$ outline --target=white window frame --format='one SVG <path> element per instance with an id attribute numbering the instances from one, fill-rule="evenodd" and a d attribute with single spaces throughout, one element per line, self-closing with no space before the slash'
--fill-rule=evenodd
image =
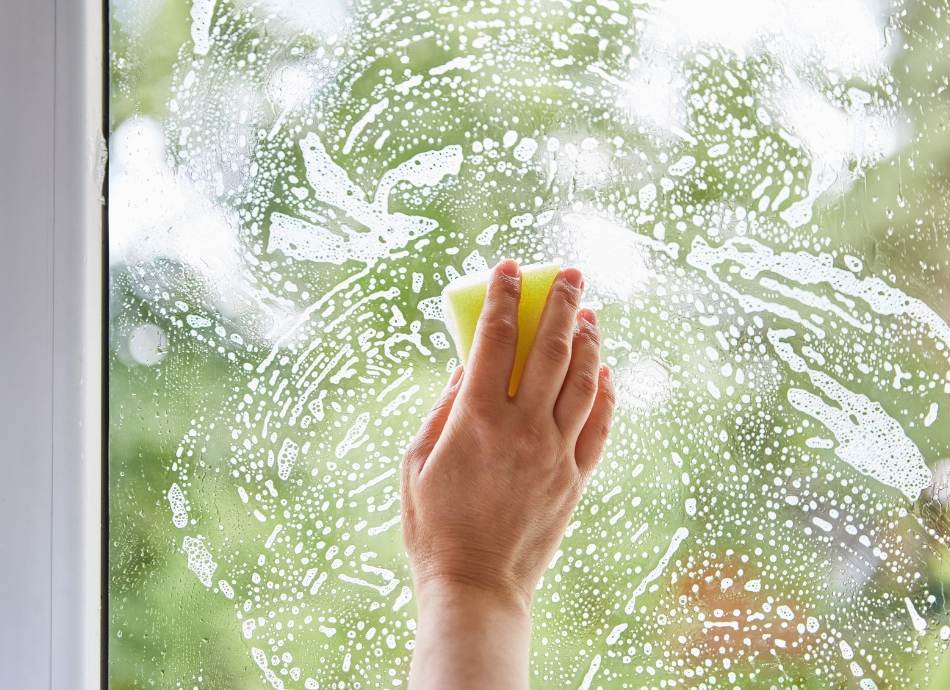
<path id="1" fill-rule="evenodd" d="M 95 690 L 106 680 L 102 673 L 103 549 L 104 408 L 104 241 L 100 151 L 104 151 L 104 0 L 3 0 L 0 4 L 0 666 L 2 687 Z"/>

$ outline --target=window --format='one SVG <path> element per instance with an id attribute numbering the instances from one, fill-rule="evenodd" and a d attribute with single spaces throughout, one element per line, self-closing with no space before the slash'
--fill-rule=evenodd
<path id="1" fill-rule="evenodd" d="M 402 451 L 456 363 L 437 304 L 444 284 L 505 257 L 578 265 L 604 325 L 603 355 L 617 374 L 620 402 L 609 448 L 535 597 L 532 667 L 536 687 L 627 688 L 940 688 L 950 674 L 943 657 L 950 635 L 945 597 L 950 427 L 947 164 L 947 12 L 940 2 L 663 0 L 648 4 L 601 0 L 469 0 L 459 2 L 113 1 L 111 177 L 110 682 L 116 687 L 391 688 L 404 684 L 416 628 L 411 579 L 400 541 L 398 467 Z"/>

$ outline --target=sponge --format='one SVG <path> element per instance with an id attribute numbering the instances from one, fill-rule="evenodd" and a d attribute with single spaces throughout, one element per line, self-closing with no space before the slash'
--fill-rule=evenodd
<path id="1" fill-rule="evenodd" d="M 509 387 L 509 396 L 513 396 L 517 390 L 526 360 L 537 331 L 548 294 L 560 270 L 558 265 L 549 263 L 521 266 L 522 286 L 518 318 L 519 334 L 517 352 Z M 473 342 L 477 323 L 485 301 L 491 270 L 467 275 L 449 284 L 442 292 L 443 309 L 449 330 L 455 342 L 457 350 L 463 364 L 467 362 Z"/>

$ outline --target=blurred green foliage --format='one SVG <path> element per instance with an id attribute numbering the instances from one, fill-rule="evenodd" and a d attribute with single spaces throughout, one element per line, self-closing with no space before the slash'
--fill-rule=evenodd
<path id="1" fill-rule="evenodd" d="M 139 366 L 120 354 L 122 340 L 135 324 L 161 320 L 125 273 L 115 272 L 112 299 L 113 354 L 110 375 L 110 635 L 110 688 L 261 688 L 262 677 L 237 632 L 233 603 L 203 586 L 187 568 L 163 492 L 177 475 L 168 468 L 180 441 L 201 414 L 211 417 L 223 408 L 232 391 L 221 383 L 241 376 L 240 363 L 173 330 L 168 332 L 168 355 L 154 367 Z M 909 146 L 870 170 L 844 196 L 820 211 L 821 236 L 830 237 L 834 248 L 860 256 L 873 274 L 896 274 L 909 293 L 924 300 L 945 317 L 950 314 L 947 225 L 950 214 L 950 101 L 947 89 L 950 66 L 948 12 L 940 3 L 919 1 L 903 5 L 894 20 L 905 43 L 893 66 L 901 104 L 914 120 Z M 114 15 L 110 31 L 111 123 L 114 130 L 131 117 L 166 118 L 175 64 L 190 41 L 189 0 L 153 0 L 158 10 L 145 29 L 130 33 Z M 209 477 L 203 492 L 201 472 L 194 476 L 195 494 L 218 511 L 217 521 L 239 520 L 244 510 L 234 492 L 218 495 Z M 559 107 L 517 107 L 525 124 L 542 130 L 560 117 L 562 128 L 584 130 L 584 115 L 568 123 Z M 931 688 L 950 687 L 950 664 L 920 660 L 908 673 L 931 678 Z M 726 171 L 710 167 L 703 187 L 690 190 L 697 202 L 716 199 L 726 181 Z M 417 72 L 445 60 L 443 52 L 421 41 L 408 51 Z M 479 124 L 479 110 L 460 107 L 457 131 L 444 134 L 444 144 L 459 141 Z M 921 448 L 946 446 L 949 430 L 945 427 L 907 430 Z M 941 552 L 930 555 L 929 591 L 942 592 L 950 581 Z M 460 187 L 449 205 L 436 210 L 444 226 L 453 227 L 452 204 L 479 206 L 496 200 L 468 200 Z M 798 688 L 825 687 L 803 663 L 784 676 Z M 920 516 L 930 528 L 950 534 L 950 524 L 941 509 L 920 507 Z M 586 640 L 582 625 L 575 640 L 559 640 L 555 649 L 574 655 Z M 606 591 L 597 597 L 586 593 L 582 606 L 593 611 L 610 609 Z M 349 86 L 355 96 L 368 95 L 375 86 L 371 73 Z M 334 124 L 342 130 L 358 116 L 342 106 Z M 176 297 L 200 302 L 200 288 L 193 286 Z M 578 58 L 598 53 L 596 41 L 578 48 Z M 204 456 L 210 465 L 226 451 L 212 446 Z M 378 179 L 378 171 L 366 170 L 365 179 Z M 471 209 L 473 219 L 485 208 Z M 391 548 L 399 550 L 396 532 Z M 439 384 L 432 374 L 429 389 Z M 909 659 L 900 648 L 893 654 Z M 871 586 L 888 587 L 886 580 Z M 499 96 L 489 90 L 488 101 Z M 782 681 L 784 671 L 771 680 Z M 282 209 L 278 198 L 272 208 Z"/>

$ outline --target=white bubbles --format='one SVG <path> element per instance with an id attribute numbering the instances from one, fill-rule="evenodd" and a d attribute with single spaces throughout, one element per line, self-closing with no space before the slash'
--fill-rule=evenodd
<path id="1" fill-rule="evenodd" d="M 855 273 L 860 273 L 863 269 L 863 262 L 857 257 L 853 256 L 847 253 L 844 258 L 845 264 L 849 270 Z"/>
<path id="2" fill-rule="evenodd" d="M 669 400 L 672 390 L 671 378 L 668 370 L 660 361 L 648 356 L 640 357 L 633 354 L 617 365 L 613 373 L 619 403 L 638 413 L 648 413 L 658 409 Z"/>
<path id="3" fill-rule="evenodd" d="M 785 605 L 780 605 L 776 610 L 777 616 L 783 620 L 790 621 L 795 620 L 795 613 L 789 606 Z"/>
<path id="4" fill-rule="evenodd" d="M 407 604 L 412 598 L 412 590 L 407 586 L 403 586 L 399 595 L 393 605 L 393 610 L 397 611 Z"/>
<path id="5" fill-rule="evenodd" d="M 208 327 L 212 325 L 211 320 L 203 316 L 196 314 L 190 314 L 186 316 L 186 323 L 193 328 L 199 329 Z"/>
<path id="6" fill-rule="evenodd" d="M 299 452 L 299 445 L 289 438 L 285 438 L 283 442 L 277 457 L 278 475 L 281 479 L 286 481 L 288 479 Z"/>
<path id="7" fill-rule="evenodd" d="M 363 435 L 370 418 L 370 414 L 364 412 L 359 415 L 354 423 L 347 431 L 344 437 L 337 446 L 335 452 L 335 457 L 339 459 L 343 458 L 349 451 L 361 444 L 367 439 Z"/>
<path id="8" fill-rule="evenodd" d="M 695 167 L 696 163 L 696 159 L 691 156 L 683 156 L 670 166 L 667 170 L 668 174 L 675 177 L 680 177 L 685 175 Z"/>
<path id="9" fill-rule="evenodd" d="M 641 188 L 638 193 L 639 204 L 641 209 L 646 210 L 657 200 L 657 188 L 653 183 L 649 183 Z"/>
<path id="10" fill-rule="evenodd" d="M 606 643 L 608 646 L 616 644 L 619 640 L 623 632 L 628 628 L 628 624 L 622 623 L 615 626 L 608 635 L 606 639 Z"/>
<path id="11" fill-rule="evenodd" d="M 306 174 L 317 199 L 338 209 L 357 222 L 369 228 L 372 232 L 358 232 L 348 229 L 341 235 L 326 228 L 277 212 L 272 215 L 268 253 L 281 252 L 290 257 L 309 261 L 341 264 L 348 260 L 368 262 L 384 257 L 436 229 L 439 223 L 427 217 L 388 213 L 388 199 L 393 186 L 403 181 L 419 186 L 431 186 L 439 183 L 445 176 L 458 174 L 462 160 L 461 147 L 449 146 L 442 150 L 422 153 L 386 173 L 379 182 L 373 203 L 366 201 L 366 193 L 351 181 L 347 172 L 331 159 L 319 137 L 312 133 L 299 142 L 306 167 Z"/>
<path id="12" fill-rule="evenodd" d="M 540 686 L 702 686 L 755 687 L 780 672 L 815 674 L 820 685 L 879 672 L 900 687 L 906 634 L 947 638 L 928 594 L 926 543 L 947 496 L 940 426 L 950 329 L 926 300 L 910 297 L 899 269 L 914 243 L 892 244 L 910 224 L 886 185 L 932 174 L 920 159 L 886 160 L 901 134 L 886 51 L 867 47 L 885 31 L 862 5 L 836 5 L 668 0 L 628 11 L 615 1 L 543 4 L 551 27 L 530 24 L 539 4 L 457 5 L 304 3 L 270 0 L 253 5 L 216 3 L 204 56 L 185 51 L 162 124 L 144 119 L 121 125 L 114 138 L 114 263 L 123 267 L 137 313 L 118 324 L 120 361 L 152 365 L 122 350 L 143 322 L 160 329 L 133 336 L 164 361 L 134 376 L 170 376 L 164 404 L 189 406 L 179 446 L 167 460 L 162 526 L 203 532 L 183 545 L 191 569 L 238 615 L 221 625 L 246 639 L 257 681 L 314 689 L 359 680 L 365 686 L 404 683 L 415 632 L 415 600 L 400 539 L 399 459 L 458 361 L 443 328 L 442 288 L 505 257 L 578 266 L 586 277 L 584 305 L 597 310 L 603 331 L 602 356 L 613 372 L 618 405 L 609 443 L 553 561 L 537 585 L 532 670 Z M 206 361 L 214 378 L 198 404 L 181 390 Z M 853 649 L 846 663 L 837 644 L 844 635 Z M 919 238 L 942 232 L 931 222 L 921 228 Z"/>
<path id="13" fill-rule="evenodd" d="M 211 555 L 203 540 L 186 536 L 183 541 L 182 548 L 188 556 L 188 569 L 195 573 L 202 584 L 208 587 L 212 587 L 212 576 L 218 565 L 213 560 Z"/>
<path id="14" fill-rule="evenodd" d="M 657 7 L 647 25 L 645 41 L 651 50 L 666 53 L 677 51 L 687 52 L 705 44 L 719 46 L 730 53 L 744 55 L 760 51 L 766 52 L 785 65 L 798 66 L 817 59 L 824 68 L 849 76 L 859 74 L 873 76 L 885 66 L 883 17 L 873 11 L 872 6 L 856 0 L 832 4 L 811 0 L 793 5 L 775 0 L 721 0 L 710 2 L 699 0 L 675 0 Z"/>
<path id="15" fill-rule="evenodd" d="M 784 340 L 795 333 L 791 331 L 769 331 L 769 338 L 781 358 L 790 364 L 794 371 L 807 373 L 813 385 L 837 405 L 830 405 L 811 392 L 798 388 L 789 388 L 787 395 L 789 402 L 798 410 L 818 420 L 834 435 L 837 442 L 835 454 L 857 470 L 901 491 L 912 500 L 916 500 L 922 490 L 931 485 L 932 475 L 919 449 L 905 433 L 899 422 L 885 412 L 881 405 L 862 394 L 852 392 L 831 376 L 810 368 Z"/>
<path id="16" fill-rule="evenodd" d="M 211 43 L 209 32 L 216 0 L 193 0 L 191 10 L 192 23 L 191 30 L 191 34 L 194 45 L 193 49 L 195 54 L 202 55 L 207 55 L 210 49 Z"/>
<path id="17" fill-rule="evenodd" d="M 185 527 L 188 522 L 188 514 L 187 505 L 182 491 L 177 483 L 173 483 L 169 489 L 167 496 L 172 512 L 172 517 L 173 523 L 176 527 L 181 528 Z"/>
<path id="18" fill-rule="evenodd" d="M 519 161 L 524 162 L 531 160 L 538 148 L 538 144 L 536 140 L 529 137 L 525 137 L 518 143 L 513 152 L 514 158 Z"/>
<path id="19" fill-rule="evenodd" d="M 844 660 L 848 661 L 854 658 L 854 653 L 852 647 L 844 640 L 839 641 L 839 647 L 841 655 Z"/>

